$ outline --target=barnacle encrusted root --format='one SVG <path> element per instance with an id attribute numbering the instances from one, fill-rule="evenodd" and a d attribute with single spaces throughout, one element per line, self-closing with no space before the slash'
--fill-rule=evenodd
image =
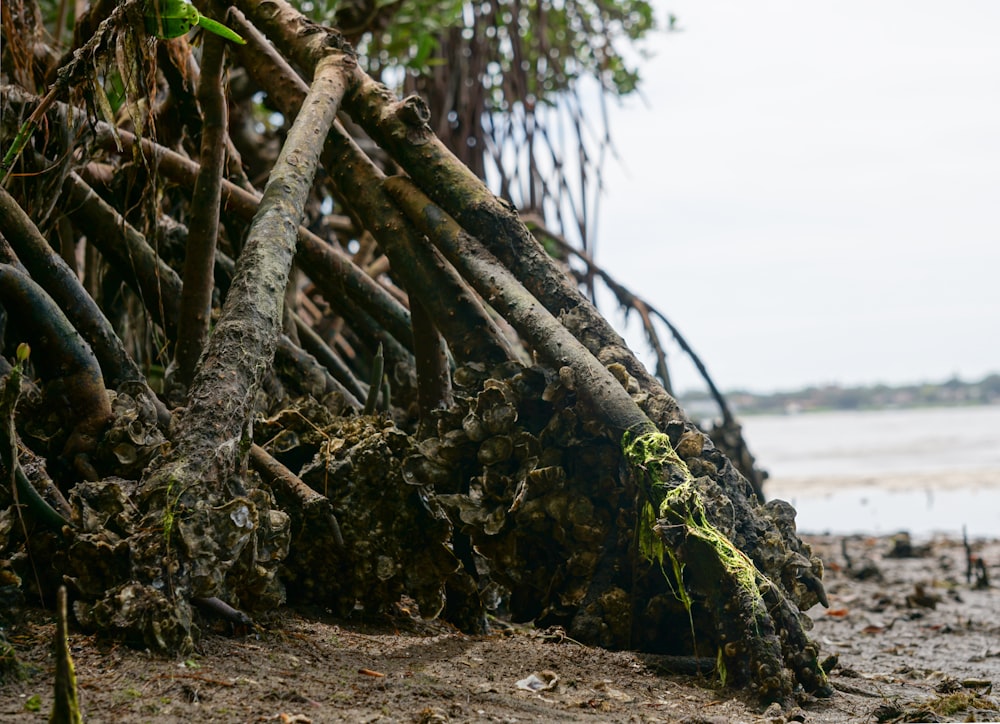
<path id="1" fill-rule="evenodd" d="M 709 520 L 696 479 L 663 432 L 648 432 L 637 435 L 626 433 L 621 446 L 627 462 L 642 480 L 650 502 L 645 513 L 639 516 L 638 549 L 648 560 L 658 563 L 672 590 L 688 612 L 694 637 L 691 588 L 697 589 L 714 624 L 716 637 L 721 644 L 717 650 L 717 674 L 727 683 L 748 682 L 762 700 L 782 700 L 792 694 L 793 676 L 810 691 L 827 694 L 829 686 L 814 657 L 801 653 L 818 651 L 805 635 L 796 614 L 776 583 L 767 579 L 741 550 Z M 737 640 L 743 645 L 730 645 Z"/>

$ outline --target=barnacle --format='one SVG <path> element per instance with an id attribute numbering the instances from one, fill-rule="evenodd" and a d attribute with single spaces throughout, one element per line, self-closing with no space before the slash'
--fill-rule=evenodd
<path id="1" fill-rule="evenodd" d="M 301 479 L 330 500 L 344 541 L 341 547 L 324 532 L 322 540 L 315 540 L 320 521 L 301 520 L 294 535 L 299 544 L 293 546 L 294 554 L 285 564 L 287 586 L 303 599 L 318 601 L 345 615 L 360 603 L 370 612 L 384 611 L 405 593 L 417 600 L 422 616 L 435 617 L 444 606 L 445 581 L 458 569 L 458 563 L 447 544 L 452 528 L 436 499 L 429 496 L 423 487 L 428 480 L 446 482 L 448 468 L 440 460 L 448 455 L 442 450 L 458 440 L 427 440 L 417 449 L 408 435 L 378 415 L 331 419 L 321 433 L 338 444 L 322 446 L 300 472 Z"/>

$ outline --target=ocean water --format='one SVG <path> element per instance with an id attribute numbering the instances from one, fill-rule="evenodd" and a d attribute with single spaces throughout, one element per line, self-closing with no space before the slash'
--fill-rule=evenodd
<path id="1" fill-rule="evenodd" d="M 786 499 L 796 507 L 798 529 L 804 532 L 887 534 L 904 530 L 922 538 L 936 533 L 961 536 L 963 525 L 971 537 L 1000 537 L 1000 406 L 749 416 L 741 419 L 747 443 L 760 465 L 771 473 L 764 492 L 769 497 Z"/>

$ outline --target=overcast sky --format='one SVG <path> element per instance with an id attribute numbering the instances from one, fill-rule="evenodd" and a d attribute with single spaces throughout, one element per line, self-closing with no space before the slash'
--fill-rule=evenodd
<path id="1" fill-rule="evenodd" d="M 671 11 L 683 32 L 657 34 L 647 46 L 656 56 L 644 64 L 644 100 L 630 99 L 613 115 L 613 133 L 621 161 L 607 164 L 597 261 L 674 322 L 699 353 L 721 389 L 777 390 L 812 384 L 941 381 L 956 373 L 968 381 L 1000 368 L 1000 1 L 974 0 L 945 3 L 918 0 L 838 1 L 657 0 L 662 25 Z M 678 391 L 699 386 L 696 374 L 675 350 L 671 368 Z M 638 336 L 628 336 L 634 348 L 646 349 Z"/>

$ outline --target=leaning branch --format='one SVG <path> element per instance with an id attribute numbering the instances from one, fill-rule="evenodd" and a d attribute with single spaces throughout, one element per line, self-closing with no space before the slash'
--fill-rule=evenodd
<path id="1" fill-rule="evenodd" d="M 585 252 L 574 247 L 559 235 L 540 225 L 532 229 L 536 235 L 542 235 L 555 244 L 565 253 L 574 255 L 587 265 L 588 277 L 598 276 L 615 295 L 621 305 L 627 309 L 634 309 L 641 315 L 648 339 L 657 351 L 657 365 L 660 370 L 661 378 L 668 387 L 669 376 L 659 339 L 652 324 L 652 317 L 658 318 L 667 328 L 680 348 L 687 354 L 709 388 L 710 393 L 720 409 L 724 423 L 728 424 L 735 420 L 724 396 L 716 386 L 703 361 L 676 327 L 663 313 L 616 281 Z"/>
<path id="2" fill-rule="evenodd" d="M 203 45 L 202 67 L 198 90 L 198 98 L 203 117 L 200 165 L 192 194 L 191 213 L 183 271 L 183 285 L 176 350 L 177 374 L 181 382 L 186 385 L 193 379 L 197 363 L 208 337 L 214 277 L 213 273 L 220 214 L 221 186 L 225 157 L 225 139 L 227 134 L 228 114 L 222 79 L 225 44 L 222 38 L 207 33 Z"/>
<path id="3" fill-rule="evenodd" d="M 256 516 L 254 503 L 247 498 L 239 471 L 245 467 L 250 447 L 250 424 L 260 384 L 271 364 L 282 327 L 283 296 L 295 250 L 298 226 L 304 214 L 304 205 L 314 181 L 323 141 L 333 122 L 345 88 L 344 67 L 352 61 L 333 52 L 322 60 L 303 108 L 292 127 L 266 187 L 217 324 L 188 393 L 188 405 L 178 417 L 174 447 L 143 482 L 144 494 L 152 504 L 146 519 L 166 534 L 151 535 L 142 561 L 136 563 L 136 577 L 142 580 L 151 557 L 176 554 L 179 565 L 172 581 L 173 590 L 187 597 L 210 597 L 221 593 L 226 573 L 253 536 L 237 535 L 207 546 L 196 531 L 231 529 Z M 178 548 L 169 553 L 175 535 Z M 239 516 L 229 508 L 238 505 Z"/>

